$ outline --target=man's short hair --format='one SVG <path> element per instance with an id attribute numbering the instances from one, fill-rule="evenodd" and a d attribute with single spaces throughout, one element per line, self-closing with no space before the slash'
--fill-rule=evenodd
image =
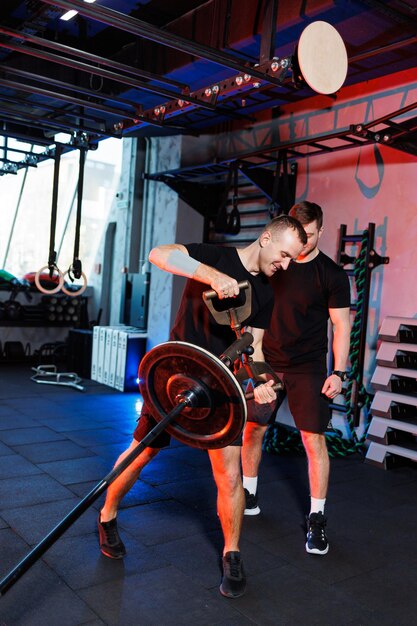
<path id="1" fill-rule="evenodd" d="M 319 231 L 322 227 L 323 223 L 323 213 L 321 208 L 318 204 L 311 202 L 307 201 L 303 201 L 297 204 L 296 204 L 290 209 L 289 214 L 293 217 L 297 219 L 302 225 L 305 225 L 316 221 L 318 229 Z"/>
<path id="2" fill-rule="evenodd" d="M 307 242 L 307 236 L 299 220 L 294 217 L 286 215 L 280 215 L 280 216 L 273 218 L 270 223 L 265 226 L 264 231 L 269 230 L 274 238 L 282 233 L 289 228 L 295 231 L 298 236 L 298 238 L 304 246 Z"/>

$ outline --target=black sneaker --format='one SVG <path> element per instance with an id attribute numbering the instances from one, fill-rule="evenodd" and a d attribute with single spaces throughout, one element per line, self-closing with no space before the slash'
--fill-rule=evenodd
<path id="1" fill-rule="evenodd" d="M 98 520 L 99 542 L 102 554 L 113 559 L 122 559 L 126 554 L 126 549 L 119 535 L 118 531 L 116 518 L 107 522 L 101 522 L 99 512 Z"/>
<path id="2" fill-rule="evenodd" d="M 260 508 L 258 505 L 258 498 L 257 494 L 250 494 L 248 490 L 245 487 L 244 491 L 245 495 L 245 506 L 244 515 L 253 516 L 260 514 Z"/>
<path id="3" fill-rule="evenodd" d="M 241 596 L 244 594 L 246 586 L 246 578 L 240 554 L 238 551 L 231 551 L 226 553 L 222 560 L 223 568 L 223 575 L 220 587 L 220 593 L 224 596 L 230 598 L 236 598 Z"/>
<path id="4" fill-rule="evenodd" d="M 312 513 L 306 518 L 307 526 L 307 535 L 306 550 L 308 553 L 325 555 L 329 551 L 329 546 L 325 530 L 325 528 L 327 521 L 322 512 L 318 513 Z"/>

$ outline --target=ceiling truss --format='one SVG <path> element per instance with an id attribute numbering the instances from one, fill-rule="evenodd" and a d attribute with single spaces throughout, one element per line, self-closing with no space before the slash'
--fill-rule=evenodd
<path id="1" fill-rule="evenodd" d="M 83 138 L 92 148 L 104 137 L 142 136 L 146 129 L 155 129 L 155 134 L 197 134 L 206 128 L 227 120 L 255 121 L 258 110 L 277 106 L 276 102 L 292 102 L 312 94 L 294 75 L 292 54 L 275 57 L 279 0 L 262 0 L 260 42 L 257 58 L 237 49 L 232 50 L 227 41 L 231 23 L 226 21 L 223 34 L 224 46 L 222 50 L 202 44 L 134 17 L 97 4 L 90 4 L 80 0 L 41 0 L 28 4 L 35 8 L 31 20 L 21 24 L 18 29 L 0 23 L 0 113 L 2 120 L 2 136 L 25 140 L 30 144 L 45 146 L 45 159 L 52 152 L 54 135 L 60 132 L 70 133 L 69 149 Z M 44 36 L 45 25 L 66 9 L 76 9 L 80 15 L 106 27 L 134 36 L 138 42 L 146 40 L 187 55 L 191 59 L 204 61 L 212 68 L 229 72 L 225 79 L 207 82 L 206 86 L 193 90 L 189 81 L 166 76 L 83 49 L 80 44 L 74 47 Z M 271 167 L 270 153 L 284 148 L 290 158 L 297 159 L 381 140 L 378 129 L 371 130 L 374 125 L 361 125 L 361 134 L 349 128 L 335 135 L 279 146 L 242 156 L 249 168 Z M 358 71 L 375 58 L 411 49 L 417 42 L 417 36 L 403 28 L 403 38 L 358 52 L 351 51 L 348 64 Z M 386 120 L 382 133 L 382 142 L 415 154 L 415 125 L 413 120 L 399 123 L 393 119 L 397 114 Z M 412 11 L 399 1 L 355 0 L 400 25 L 416 21 Z M 33 166 L 43 157 L 34 158 L 32 148 L 17 164 L 8 159 L 6 147 L 0 173 L 13 173 L 25 166 Z M 35 72 L 26 70 L 31 58 L 39 69 Z M 340 147 L 329 146 L 327 139 L 340 139 Z M 202 176 L 210 168 L 202 165 L 199 169 Z"/>

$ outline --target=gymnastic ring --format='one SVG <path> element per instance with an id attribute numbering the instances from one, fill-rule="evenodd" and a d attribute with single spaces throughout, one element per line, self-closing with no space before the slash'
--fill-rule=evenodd
<path id="1" fill-rule="evenodd" d="M 86 276 L 83 271 L 82 273 L 81 271 L 81 277 L 83 280 L 83 284 L 78 291 L 71 291 L 67 289 L 63 284 L 62 288 L 62 292 L 67 295 L 70 296 L 78 296 L 82 294 L 86 290 L 87 286 L 87 280 Z M 68 270 L 63 274 L 64 280 L 64 284 L 65 282 L 65 277 L 68 273 L 69 276 L 69 270 Z"/>
<path id="2" fill-rule="evenodd" d="M 59 279 L 59 283 L 55 288 L 51 289 L 46 289 L 41 285 L 40 280 L 40 276 L 44 270 L 50 270 L 49 266 L 43 266 L 35 275 L 35 282 L 36 286 L 40 292 L 45 294 L 50 295 L 54 294 L 60 291 L 64 284 L 64 276 L 60 270 L 55 266 L 52 268 L 58 273 Z"/>

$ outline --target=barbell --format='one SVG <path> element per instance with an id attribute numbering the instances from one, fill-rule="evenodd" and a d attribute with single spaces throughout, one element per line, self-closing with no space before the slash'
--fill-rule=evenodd
<path id="1" fill-rule="evenodd" d="M 253 336 L 246 331 L 218 358 L 203 348 L 184 342 L 165 342 L 150 350 L 141 361 L 139 368 L 140 390 L 147 406 L 156 421 L 156 425 L 120 463 L 97 484 L 28 554 L 0 582 L 0 596 L 4 595 L 24 574 L 94 502 L 161 432 L 165 429 L 176 438 L 193 447 L 205 449 L 225 447 L 237 439 L 244 427 L 247 415 L 246 400 L 252 399 L 253 393 L 245 396 L 237 379 L 228 367 L 247 350 L 253 341 Z"/>

